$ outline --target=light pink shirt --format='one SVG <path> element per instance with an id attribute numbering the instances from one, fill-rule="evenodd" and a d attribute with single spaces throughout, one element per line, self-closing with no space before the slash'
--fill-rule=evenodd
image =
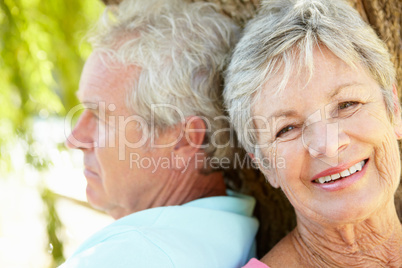
<path id="1" fill-rule="evenodd" d="M 242 267 L 245 268 L 268 268 L 270 267 L 265 264 L 254 258 L 253 258 L 244 266 Z"/>

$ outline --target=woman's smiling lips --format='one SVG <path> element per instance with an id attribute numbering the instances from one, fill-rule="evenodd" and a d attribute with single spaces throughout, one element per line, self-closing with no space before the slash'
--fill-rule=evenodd
<path id="1" fill-rule="evenodd" d="M 343 189 L 351 185 L 362 177 L 363 177 L 366 171 L 367 167 L 368 159 L 360 161 L 356 163 L 342 165 L 332 168 L 330 168 L 314 176 L 312 180 L 313 183 L 321 188 L 331 191 L 335 191 Z"/>

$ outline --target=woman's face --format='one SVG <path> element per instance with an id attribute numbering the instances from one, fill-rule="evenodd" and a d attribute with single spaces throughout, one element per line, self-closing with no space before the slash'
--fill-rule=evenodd
<path id="1" fill-rule="evenodd" d="M 379 86 L 361 67 L 352 69 L 325 48 L 321 48 L 314 51 L 314 71 L 310 80 L 307 72 L 293 73 L 289 82 L 284 90 L 274 96 L 274 88 L 268 83 L 264 86 L 262 94 L 253 110 L 253 115 L 259 117 L 253 121 L 259 130 L 258 143 L 266 146 L 260 150 L 265 161 L 260 162 L 260 168 L 274 187 L 281 187 L 294 207 L 298 216 L 321 222 L 334 222 L 343 223 L 363 220 L 389 202 L 393 202 L 393 195 L 399 183 L 400 169 L 400 161 L 397 140 L 396 128 L 400 128 L 399 120 L 395 126 L 391 123 L 387 114 L 384 99 Z"/>

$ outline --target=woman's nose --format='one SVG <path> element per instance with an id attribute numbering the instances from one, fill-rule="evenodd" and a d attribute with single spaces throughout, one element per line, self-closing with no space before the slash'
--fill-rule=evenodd
<path id="1" fill-rule="evenodd" d="M 308 126 L 303 129 L 303 139 L 304 145 L 307 150 L 312 157 L 318 158 L 322 157 L 331 158 L 337 157 L 340 152 L 350 143 L 349 137 L 341 130 L 338 122 L 319 121 Z"/>

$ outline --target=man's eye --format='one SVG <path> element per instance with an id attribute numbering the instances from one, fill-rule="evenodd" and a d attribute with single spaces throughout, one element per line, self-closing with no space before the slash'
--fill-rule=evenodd
<path id="1" fill-rule="evenodd" d="M 338 105 L 338 108 L 341 110 L 346 109 L 350 107 L 354 106 L 359 103 L 354 101 L 350 101 L 348 102 L 343 102 Z"/>
<path id="2" fill-rule="evenodd" d="M 292 130 L 296 127 L 293 126 L 287 126 L 283 128 L 277 133 L 276 137 L 279 137 Z"/>
<path id="3" fill-rule="evenodd" d="M 90 115 L 93 120 L 98 121 L 99 121 L 99 118 L 97 114 L 92 112 L 90 112 Z"/>

